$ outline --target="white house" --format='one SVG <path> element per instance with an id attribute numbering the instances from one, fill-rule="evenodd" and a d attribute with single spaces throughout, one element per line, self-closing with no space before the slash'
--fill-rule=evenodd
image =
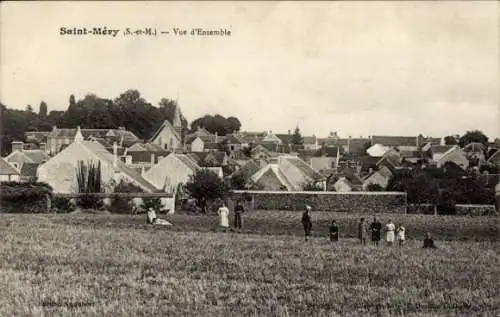
<path id="1" fill-rule="evenodd" d="M 179 183 L 185 184 L 196 171 L 200 168 L 197 163 L 187 156 L 182 154 L 171 153 L 160 161 L 153 167 L 143 174 L 146 179 L 153 184 L 156 188 L 160 189 L 164 188 L 169 189 L 175 189 Z"/>

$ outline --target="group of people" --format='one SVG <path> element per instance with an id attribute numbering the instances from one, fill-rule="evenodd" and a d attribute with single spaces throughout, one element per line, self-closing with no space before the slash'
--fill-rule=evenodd
<path id="1" fill-rule="evenodd" d="M 369 235 L 371 232 L 371 241 L 378 246 L 382 238 L 383 225 L 375 216 L 370 226 L 365 220 L 365 218 L 361 218 L 358 224 L 358 237 L 362 245 L 366 244 Z M 403 245 L 406 238 L 405 234 L 406 230 L 402 224 L 395 225 L 390 219 L 389 221 L 385 226 L 385 240 L 388 245 L 393 245 L 397 239 L 399 246 Z M 302 222 L 305 234 L 305 240 L 308 241 L 312 230 L 312 223 L 310 213 L 311 209 L 310 205 L 306 205 L 304 213 L 302 215 Z M 330 241 L 334 242 L 339 240 L 339 228 L 335 220 L 332 220 L 329 230 Z M 430 233 L 427 233 L 424 242 L 423 248 L 436 248 L 434 241 Z"/>
<path id="2" fill-rule="evenodd" d="M 229 220 L 229 216 L 230 212 L 229 209 L 223 201 L 222 206 L 218 209 L 218 213 L 220 218 L 220 225 L 223 229 L 225 231 L 230 227 Z M 244 212 L 244 208 L 242 203 L 238 200 L 234 208 L 234 225 L 236 229 L 241 229 L 242 227 L 242 213 Z"/>

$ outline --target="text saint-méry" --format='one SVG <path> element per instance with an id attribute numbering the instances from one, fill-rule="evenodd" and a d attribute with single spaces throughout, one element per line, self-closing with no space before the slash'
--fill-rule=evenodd
<path id="1" fill-rule="evenodd" d="M 74 27 L 70 28 L 66 27 L 60 27 L 60 35 L 102 35 L 116 37 L 119 32 L 119 29 L 110 29 L 106 27 L 101 27 L 85 28 L 87 27 L 80 28 Z"/>

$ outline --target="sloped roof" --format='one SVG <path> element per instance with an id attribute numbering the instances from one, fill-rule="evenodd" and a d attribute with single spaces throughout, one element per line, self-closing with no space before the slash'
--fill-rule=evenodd
<path id="1" fill-rule="evenodd" d="M 316 136 L 304 136 L 302 137 L 303 141 L 303 144 L 315 144 L 317 139 Z"/>
<path id="2" fill-rule="evenodd" d="M 210 152 L 191 152 L 187 154 L 185 154 L 199 165 L 205 158 L 208 154 Z"/>
<path id="3" fill-rule="evenodd" d="M 127 153 L 126 154 L 131 156 L 132 157 L 132 161 L 133 163 L 138 162 L 151 162 L 151 156 L 154 155 L 154 164 L 158 163 L 159 159 L 159 157 L 165 157 L 170 154 L 170 152 L 165 150 L 161 151 L 127 151 Z"/>
<path id="4" fill-rule="evenodd" d="M 360 156 L 362 157 L 359 157 L 359 161 L 361 168 L 361 172 L 368 172 L 370 168 L 375 169 L 377 166 L 378 161 L 380 161 L 381 157 L 364 156 Z"/>
<path id="5" fill-rule="evenodd" d="M 200 168 L 198 164 L 186 155 L 184 154 L 175 154 L 176 159 L 177 158 L 189 168 L 194 172 L 198 170 Z"/>
<path id="6" fill-rule="evenodd" d="M 304 174 L 310 178 L 317 181 L 317 180 L 321 180 L 325 178 L 323 175 L 314 169 L 298 157 L 286 156 L 285 156 L 281 158 L 288 161 L 291 163 L 295 166 Z"/>
<path id="7" fill-rule="evenodd" d="M 3 158 L 0 157 L 0 175 L 18 175 L 20 174 L 18 170 Z"/>
<path id="8" fill-rule="evenodd" d="M 253 160 L 248 160 L 240 169 L 239 171 L 248 177 L 252 176 L 260 170 L 260 165 L 256 162 Z"/>
<path id="9" fill-rule="evenodd" d="M 164 129 L 170 129 L 174 136 L 175 135 L 178 140 L 181 140 L 181 137 L 176 130 L 168 120 L 165 120 L 162 125 L 158 128 L 150 139 L 150 142 L 153 142 L 159 135 Z"/>
<path id="10" fill-rule="evenodd" d="M 485 148 L 484 144 L 477 142 L 472 142 L 463 147 L 463 150 L 466 152 L 484 152 Z"/>
<path id="11" fill-rule="evenodd" d="M 372 144 L 380 144 L 386 146 L 416 146 L 417 141 L 417 137 L 415 136 L 388 136 L 374 135 L 371 139 Z"/>
<path id="12" fill-rule="evenodd" d="M 131 146 L 127 148 L 127 152 L 132 151 L 145 151 L 147 150 L 144 144 L 142 143 L 136 143 Z"/>
<path id="13" fill-rule="evenodd" d="M 231 144 L 241 144 L 246 143 L 241 138 L 233 134 L 228 134 L 230 135 L 226 135 L 224 140 L 220 143 Z"/>
<path id="14" fill-rule="evenodd" d="M 39 164 L 44 162 L 50 159 L 50 156 L 43 151 L 41 150 L 24 150 L 23 153 L 24 154 L 34 163 L 38 163 Z"/>
<path id="15" fill-rule="evenodd" d="M 364 153 L 366 144 L 370 142 L 370 139 L 366 138 L 351 138 L 349 141 L 349 151 L 355 153 Z"/>
<path id="16" fill-rule="evenodd" d="M 129 167 L 118 159 L 117 162 L 117 169 L 138 183 L 145 188 L 152 192 L 156 192 L 156 187 L 151 184 L 150 182 L 143 178 L 141 174 L 134 169 Z M 86 148 L 98 156 L 102 160 L 112 164 L 114 160 L 114 155 L 105 148 L 100 144 L 95 142 L 89 141 L 81 141 L 81 144 Z"/>
<path id="17" fill-rule="evenodd" d="M 443 154 L 451 149 L 455 147 L 455 145 L 431 145 L 429 149 L 432 154 Z"/>
<path id="18" fill-rule="evenodd" d="M 272 176 L 276 178 L 279 182 L 280 183 L 289 190 L 294 190 L 295 188 L 294 187 L 289 181 L 279 168 L 277 164 L 268 164 L 253 175 L 251 176 L 251 180 L 255 183 L 256 183 L 264 176 Z"/>
<path id="19" fill-rule="evenodd" d="M 105 147 L 112 147 L 112 144 L 108 142 L 103 138 L 99 137 L 92 137 L 94 138 L 90 138 L 94 141 L 99 143 Z"/>
<path id="20" fill-rule="evenodd" d="M 119 138 L 123 137 L 124 140 L 139 140 L 139 138 L 134 134 L 132 132 L 125 129 L 81 129 L 82 136 L 87 139 L 91 137 L 100 138 L 105 138 L 108 136 L 113 136 Z M 76 134 L 77 128 L 56 128 L 55 131 L 48 132 L 50 137 L 63 137 L 74 138 Z"/>
<path id="21" fill-rule="evenodd" d="M 498 150 L 488 158 L 487 162 L 497 162 L 495 161 L 500 160 L 500 150 Z"/>
<path id="22" fill-rule="evenodd" d="M 320 157 L 324 156 L 329 157 L 337 157 L 337 153 L 339 152 L 341 154 L 345 151 L 341 148 L 337 148 L 337 146 L 334 147 L 330 146 L 326 146 L 319 149 L 314 153 L 314 157 Z"/>
<path id="23" fill-rule="evenodd" d="M 281 140 L 284 144 L 291 144 L 292 142 L 293 134 L 275 134 L 275 136 Z"/>
<path id="24" fill-rule="evenodd" d="M 20 174 L 23 176 L 35 177 L 37 176 L 37 172 L 38 166 L 41 164 L 37 163 L 29 163 L 25 162 L 22 166 Z"/>

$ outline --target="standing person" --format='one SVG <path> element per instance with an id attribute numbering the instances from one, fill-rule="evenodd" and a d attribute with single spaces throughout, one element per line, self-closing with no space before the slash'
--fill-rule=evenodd
<path id="1" fill-rule="evenodd" d="M 386 240 L 389 245 L 391 245 L 394 243 L 395 239 L 395 229 L 396 229 L 394 224 L 391 219 L 386 225 Z"/>
<path id="2" fill-rule="evenodd" d="M 235 217 L 234 216 L 235 222 L 235 227 L 239 229 L 243 228 L 242 227 L 242 220 L 241 215 L 244 211 L 244 208 L 240 200 L 238 200 L 236 205 L 234 209 Z"/>
<path id="3" fill-rule="evenodd" d="M 399 241 L 399 246 L 402 246 L 404 244 L 405 238 L 405 227 L 400 223 L 396 231 L 397 237 L 398 243 Z"/>
<path id="4" fill-rule="evenodd" d="M 218 209 L 218 213 L 220 217 L 220 225 L 224 230 L 225 232 L 229 227 L 229 210 L 224 202 L 222 202 L 222 204 L 220 208 Z"/>
<path id="5" fill-rule="evenodd" d="M 431 235 L 429 232 L 427 232 L 424 240 L 423 247 L 424 248 L 430 248 L 437 249 L 437 248 Z"/>
<path id="6" fill-rule="evenodd" d="M 379 241 L 381 240 L 381 236 L 382 224 L 378 221 L 376 217 L 375 216 L 372 223 L 370 226 L 372 241 L 377 245 L 379 245 Z"/>
<path id="7" fill-rule="evenodd" d="M 358 224 L 358 236 L 362 245 L 366 244 L 367 234 L 367 226 L 365 220 L 365 218 L 360 218 L 360 222 Z"/>
<path id="8" fill-rule="evenodd" d="M 306 205 L 305 208 L 305 210 L 302 216 L 302 220 L 301 221 L 303 225 L 305 233 L 305 241 L 308 241 L 308 237 L 309 237 L 311 232 L 312 226 L 311 218 L 309 213 L 311 209 L 312 208 L 308 205 Z"/>
<path id="9" fill-rule="evenodd" d="M 333 220 L 331 224 L 329 232 L 330 234 L 330 240 L 331 242 L 338 241 L 339 239 L 339 229 L 336 223 L 336 220 Z"/>

